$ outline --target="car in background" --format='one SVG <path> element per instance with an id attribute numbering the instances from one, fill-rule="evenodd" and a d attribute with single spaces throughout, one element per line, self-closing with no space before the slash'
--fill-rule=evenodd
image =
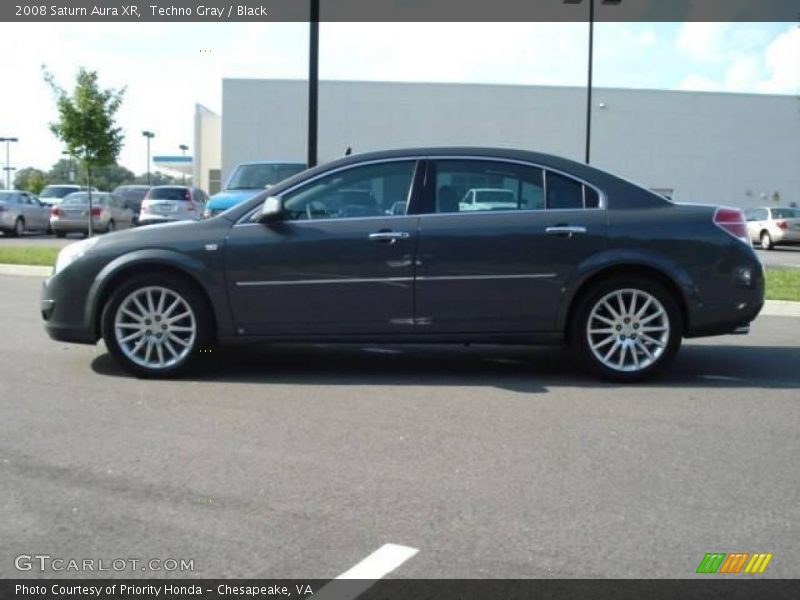
<path id="1" fill-rule="evenodd" d="M 800 208 L 786 207 L 760 207 L 745 210 L 749 239 L 754 243 L 759 243 L 762 249 L 770 250 L 779 245 L 800 244 Z"/>
<path id="2" fill-rule="evenodd" d="M 547 154 L 492 148 L 420 148 L 353 155 L 312 169 L 280 183 L 214 218 L 133 230 L 77 242 L 62 249 L 42 291 L 41 310 L 47 332 L 55 340 L 93 344 L 102 337 L 110 354 L 128 370 L 144 378 L 182 373 L 218 343 L 285 342 L 565 344 L 600 377 L 622 382 L 638 381 L 662 371 L 675 357 L 684 338 L 745 333 L 764 304 L 764 271 L 750 243 L 742 210 L 709 205 L 680 205 L 595 167 Z M 518 194 L 519 202 L 513 210 L 459 210 L 458 201 L 471 188 L 505 188 Z M 451 188 L 456 203 L 442 202 L 439 191 Z M 401 201 L 408 210 L 392 210 Z"/>
<path id="3" fill-rule="evenodd" d="M 85 192 L 75 192 L 64 198 L 59 205 L 50 208 L 50 227 L 57 237 L 62 238 L 73 232 L 88 234 L 89 206 L 89 194 Z M 112 232 L 118 229 L 126 229 L 133 226 L 133 211 L 126 207 L 125 202 L 120 198 L 108 192 L 91 192 L 92 206 L 91 210 L 92 228 L 93 232 L 102 233 Z"/>
<path id="4" fill-rule="evenodd" d="M 149 185 L 122 185 L 115 188 L 112 193 L 121 198 L 125 201 L 127 207 L 133 211 L 134 215 L 134 224 L 138 224 L 138 220 L 141 209 L 141 204 L 150 189 Z"/>
<path id="5" fill-rule="evenodd" d="M 301 172 L 306 169 L 306 164 L 301 162 L 279 161 L 260 161 L 242 163 L 236 166 L 223 191 L 211 197 L 203 216 L 207 218 L 214 216 L 252 197 L 265 189 Z"/>
<path id="6" fill-rule="evenodd" d="M 85 191 L 89 188 L 75 184 L 53 184 L 45 187 L 39 195 L 39 199 L 45 204 L 51 206 L 59 204 L 63 198 L 70 194 L 81 191 Z M 91 187 L 92 191 L 96 192 L 97 188 Z"/>
<path id="7" fill-rule="evenodd" d="M 179 185 L 153 186 L 148 192 L 141 204 L 141 210 L 139 216 L 139 225 L 144 225 L 177 221 L 196 220 L 201 218 L 205 209 L 208 198 L 207 194 L 199 188 Z"/>
<path id="8" fill-rule="evenodd" d="M 517 199 L 514 191 L 500 188 L 474 188 L 467 191 L 460 203 L 460 211 L 509 210 L 517 209 Z"/>
<path id="9" fill-rule="evenodd" d="M 0 192 L 0 231 L 7 235 L 20 236 L 27 231 L 33 231 L 48 232 L 50 228 L 49 219 L 49 207 L 41 202 L 35 195 L 25 191 L 9 190 Z"/>

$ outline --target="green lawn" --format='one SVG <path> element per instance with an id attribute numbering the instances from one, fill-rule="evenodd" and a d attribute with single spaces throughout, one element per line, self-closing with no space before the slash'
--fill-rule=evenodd
<path id="1" fill-rule="evenodd" d="M 774 300 L 781 300 L 800 301 L 800 270 L 796 269 L 766 269 L 766 293 L 767 299 Z"/>
<path id="2" fill-rule="evenodd" d="M 783 300 L 800 301 L 800 269 L 766 269 L 766 294 L 768 300 Z M 60 249 L 55 247 L 22 246 L 4 247 L 0 246 L 0 263 L 13 264 L 39 265 L 52 266 Z"/>
<path id="3" fill-rule="evenodd" d="M 61 248 L 55 247 L 23 246 L 14 246 L 4 247 L 0 246 L 0 263 L 11 264 L 38 265 L 50 266 L 54 265 L 56 257 Z"/>

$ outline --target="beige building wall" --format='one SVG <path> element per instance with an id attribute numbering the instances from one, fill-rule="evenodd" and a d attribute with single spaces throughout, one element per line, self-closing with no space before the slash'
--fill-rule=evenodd
<path id="1" fill-rule="evenodd" d="M 222 117 L 218 114 L 200 104 L 196 104 L 194 119 L 194 149 L 193 180 L 194 184 L 212 195 L 220 190 L 222 138 Z"/>

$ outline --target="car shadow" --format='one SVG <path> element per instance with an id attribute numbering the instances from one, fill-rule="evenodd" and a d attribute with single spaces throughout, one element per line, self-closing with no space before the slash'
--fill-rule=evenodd
<path id="1" fill-rule="evenodd" d="M 522 393 L 542 393 L 559 386 L 605 388 L 613 389 L 620 385 L 602 381 L 582 369 L 567 349 L 558 347 L 430 345 L 259 344 L 218 348 L 204 356 L 193 372 L 183 377 L 184 381 L 310 385 L 475 386 L 494 387 Z M 688 343 L 682 348 L 673 366 L 661 377 L 636 385 L 644 388 L 653 386 L 731 388 L 751 387 L 783 389 L 800 389 L 800 347 L 745 346 L 698 344 Z M 97 374 L 114 377 L 133 377 L 116 363 L 108 353 L 96 357 L 90 366 Z"/>

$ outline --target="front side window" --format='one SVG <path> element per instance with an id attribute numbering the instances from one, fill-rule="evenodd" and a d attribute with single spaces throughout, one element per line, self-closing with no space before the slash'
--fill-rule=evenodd
<path id="1" fill-rule="evenodd" d="M 283 196 L 284 209 L 288 220 L 301 220 L 405 215 L 415 167 L 415 161 L 399 161 L 360 166 L 336 172 L 318 179 Z"/>
<path id="2" fill-rule="evenodd" d="M 476 212 L 502 210 L 535 210 L 545 208 L 544 197 L 543 174 L 540 168 L 493 161 L 465 160 L 443 160 L 435 162 L 435 174 L 434 205 L 436 213 Z"/>

